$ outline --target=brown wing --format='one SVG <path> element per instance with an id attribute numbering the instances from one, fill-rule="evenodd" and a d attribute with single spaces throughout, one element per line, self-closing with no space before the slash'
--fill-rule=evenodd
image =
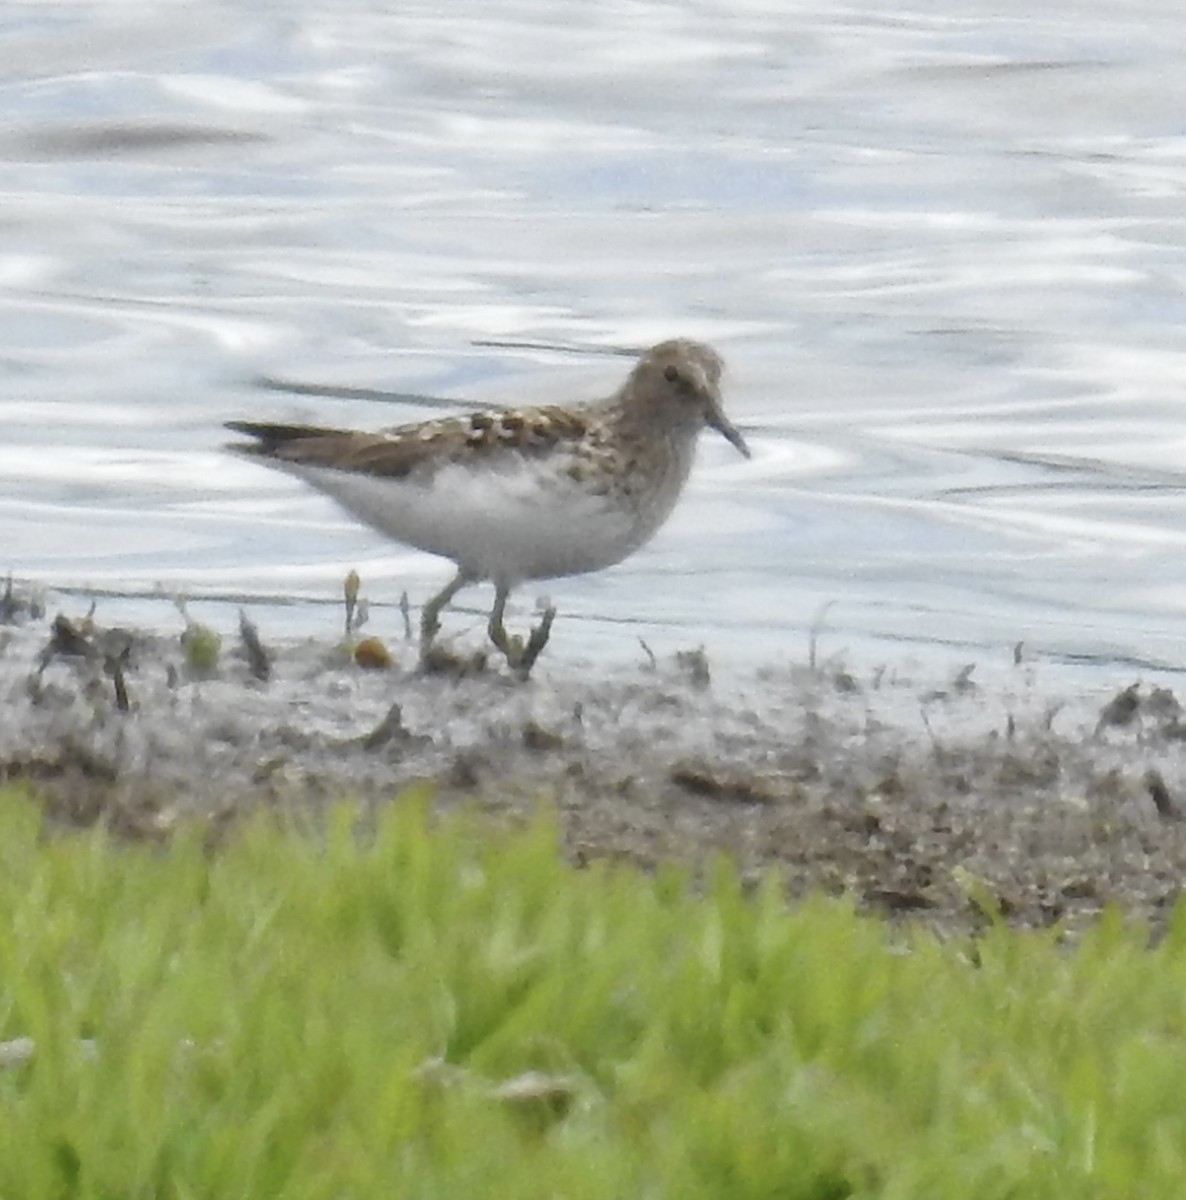
<path id="1" fill-rule="evenodd" d="M 409 431 L 364 432 L 309 426 L 236 421 L 227 423 L 227 428 L 256 439 L 254 443 L 232 443 L 229 448 L 239 453 L 284 464 L 330 467 L 335 469 L 398 477 L 408 474 L 425 456 L 428 440 L 418 437 L 415 431 L 426 427 L 409 427 Z M 441 436 L 433 440 L 440 446 L 447 438 L 447 431 L 441 430 Z M 443 426 L 447 422 L 430 422 L 434 426 Z"/>
<path id="2" fill-rule="evenodd" d="M 510 450 L 528 454 L 541 452 L 560 442 L 584 437 L 590 423 L 586 414 L 556 407 L 516 410 L 484 410 L 466 417 L 446 418 L 374 432 L 351 431 L 311 426 L 237 421 L 227 423 L 226 428 L 256 439 L 253 443 L 233 443 L 230 448 L 241 453 L 284 463 L 326 467 L 388 477 L 404 477 L 427 461 L 477 460 Z"/>

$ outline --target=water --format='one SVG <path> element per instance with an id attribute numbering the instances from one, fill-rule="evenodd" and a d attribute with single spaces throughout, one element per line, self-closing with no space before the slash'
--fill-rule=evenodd
<path id="1" fill-rule="evenodd" d="M 604 574 L 522 589 L 518 620 L 545 589 L 562 610 L 555 652 L 634 658 L 640 634 L 658 649 L 698 644 L 738 657 L 803 656 L 814 627 L 828 651 L 1006 661 L 1019 641 L 1037 658 L 1177 668 L 1186 631 L 1186 429 L 1180 397 L 1186 388 L 1186 138 L 1181 15 L 1175 5 L 1066 4 L 1042 16 L 1022 4 L 874 6 L 637 2 L 366 5 L 16 3 L 0 11 L 0 158 L 0 563 L 24 578 L 101 593 L 106 614 L 166 626 L 177 617 L 159 595 L 178 593 L 228 628 L 242 599 L 270 631 L 326 631 L 344 572 L 357 566 L 375 603 L 432 594 L 449 565 L 384 543 L 293 482 L 223 454 L 221 421 L 243 414 L 381 426 L 439 411 L 440 403 L 597 396 L 620 380 L 628 359 L 600 352 L 684 334 L 714 342 L 730 361 L 726 403 L 757 453 L 745 464 L 719 438 L 706 439 L 693 487 L 659 540 Z M 378 608 L 377 629 L 398 628 L 394 610 Z"/>

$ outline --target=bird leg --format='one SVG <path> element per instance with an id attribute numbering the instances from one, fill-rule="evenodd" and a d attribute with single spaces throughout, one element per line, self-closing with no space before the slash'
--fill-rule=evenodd
<path id="1" fill-rule="evenodd" d="M 456 576 L 434 597 L 424 605 L 421 618 L 420 640 L 421 658 L 426 659 L 440 627 L 440 614 L 459 591 L 473 580 L 466 572 L 459 570 Z"/>
<path id="2" fill-rule="evenodd" d="M 540 623 L 532 629 L 525 644 L 520 636 L 508 636 L 504 623 L 505 608 L 510 590 L 508 586 L 496 585 L 496 594 L 488 625 L 489 638 L 505 657 L 510 667 L 526 678 L 547 643 L 556 613 L 555 608 L 550 606 L 544 611 Z"/>

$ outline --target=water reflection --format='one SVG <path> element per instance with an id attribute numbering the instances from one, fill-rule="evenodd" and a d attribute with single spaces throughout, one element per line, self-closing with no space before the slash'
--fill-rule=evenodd
<path id="1" fill-rule="evenodd" d="M 640 346 L 677 333 L 718 343 L 730 361 L 729 403 L 758 453 L 746 465 L 707 445 L 692 491 L 654 546 L 610 573 L 554 585 L 554 598 L 599 653 L 631 655 L 634 639 L 800 654 L 823 605 L 835 641 L 884 653 L 900 642 L 1003 657 L 1018 639 L 1049 655 L 1176 664 L 1186 623 L 1181 352 L 1185 85 L 1173 52 L 1176 16 L 1085 2 L 1056 13 L 916 5 L 891 11 L 710 3 L 687 10 L 661 3 L 408 6 L 387 13 L 353 3 L 243 12 L 208 1 L 167 17 L 111 5 L 26 11 L 12 19 L 3 126 L 0 275 L 0 547 L 19 576 L 130 595 L 168 592 L 308 601 L 274 614 L 289 629 L 315 629 L 346 568 L 359 566 L 377 600 L 431 594 L 447 566 L 385 545 L 291 482 L 222 455 L 220 421 L 244 413 L 376 426 L 438 413 L 446 403 L 586 399 L 615 384 L 621 365 L 595 349 Z"/>

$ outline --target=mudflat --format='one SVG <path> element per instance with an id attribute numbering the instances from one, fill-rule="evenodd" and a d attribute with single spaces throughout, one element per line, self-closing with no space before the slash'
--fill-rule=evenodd
<path id="1" fill-rule="evenodd" d="M 128 836 L 162 838 L 186 821 L 206 822 L 213 842 L 230 835 L 237 817 L 259 805 L 303 819 L 344 796 L 368 807 L 396 802 L 408 785 L 430 780 L 440 811 L 466 806 L 494 822 L 515 822 L 550 807 L 567 855 L 576 865 L 607 858 L 651 869 L 672 861 L 701 873 L 722 855 L 735 860 L 746 877 L 777 869 L 792 896 L 814 890 L 852 894 L 862 906 L 958 934 L 1000 918 L 1017 925 L 1078 927 L 1111 905 L 1158 928 L 1168 916 L 1186 877 L 1186 719 L 1171 686 L 1094 674 L 1082 689 L 1066 671 L 1052 680 L 1041 663 L 971 664 L 939 680 L 895 664 L 859 665 L 822 654 L 746 673 L 695 649 L 664 658 L 640 646 L 637 664 L 603 671 L 545 658 L 526 682 L 479 654 L 443 653 L 426 672 L 411 642 L 274 641 L 250 622 L 222 636 L 194 625 L 165 632 L 105 628 L 94 619 L 61 614 L 52 597 L 37 602 L 9 592 L 0 616 L 0 779 L 28 781 L 57 820 L 106 823 Z"/>

